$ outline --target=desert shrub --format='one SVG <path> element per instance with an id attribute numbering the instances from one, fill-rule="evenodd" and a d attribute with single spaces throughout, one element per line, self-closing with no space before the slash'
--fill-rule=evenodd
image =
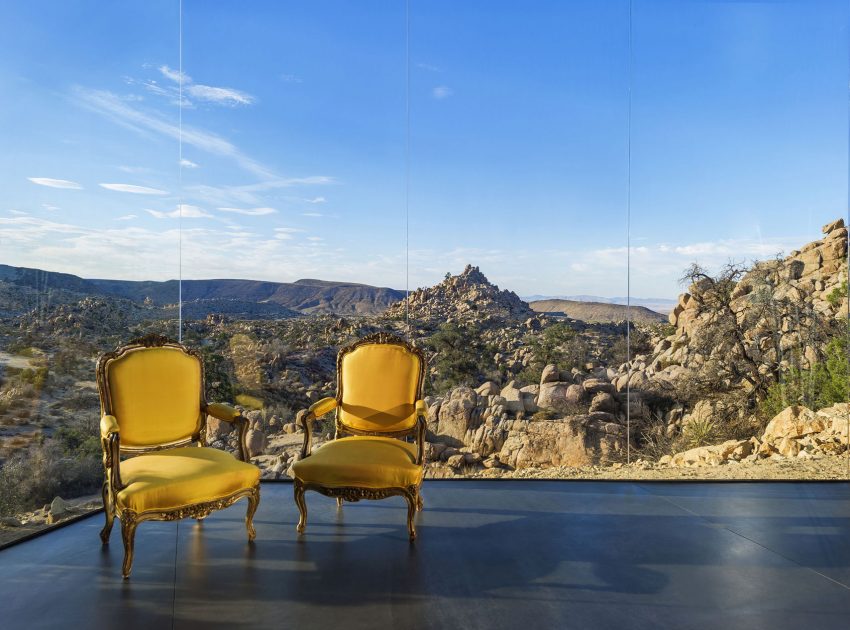
<path id="1" fill-rule="evenodd" d="M 587 343 L 567 323 L 558 322 L 545 328 L 540 333 L 532 333 L 526 336 L 525 342 L 531 350 L 531 359 L 529 363 L 517 376 L 518 380 L 529 383 L 539 383 L 544 367 L 549 364 L 554 364 L 561 370 L 567 370 L 581 365 L 588 360 L 589 350 Z"/>
<path id="2" fill-rule="evenodd" d="M 71 498 L 96 491 L 101 485 L 103 476 L 99 453 L 93 455 L 84 449 L 72 454 L 68 453 L 60 440 L 51 439 L 28 450 L 21 451 L 8 459 L 0 469 L 0 515 L 10 515 L 33 509 L 50 502 L 56 496 Z"/>
<path id="3" fill-rule="evenodd" d="M 38 367 L 36 368 L 25 368 L 19 373 L 18 377 L 21 382 L 26 383 L 33 386 L 37 391 L 41 391 L 46 383 L 48 377 L 49 371 L 47 367 Z"/>
<path id="4" fill-rule="evenodd" d="M 546 409 L 540 409 L 532 415 L 531 419 L 534 421 L 542 421 L 551 420 L 555 419 L 559 417 L 558 413 L 552 410 Z"/>
<path id="5" fill-rule="evenodd" d="M 204 365 L 206 392 L 207 401 L 233 401 L 235 393 L 230 377 L 228 361 L 224 356 L 213 351 L 206 347 L 201 349 L 201 353 Z"/>
<path id="6" fill-rule="evenodd" d="M 51 368 L 56 375 L 73 375 L 85 365 L 86 361 L 80 357 L 78 352 L 67 350 L 60 350 L 54 354 L 50 361 Z"/>
<path id="7" fill-rule="evenodd" d="M 499 373 L 493 357 L 498 350 L 483 340 L 481 327 L 475 324 L 460 325 L 453 323 L 445 323 L 432 336 L 425 341 L 425 347 L 432 355 L 430 362 L 428 391 L 435 394 L 441 394 L 454 387 L 462 385 L 474 386 Z"/>
<path id="8" fill-rule="evenodd" d="M 719 426 L 717 421 L 712 418 L 694 418 L 684 426 L 683 435 L 689 448 L 699 447 L 711 444 L 717 440 L 719 432 Z"/>
<path id="9" fill-rule="evenodd" d="M 779 382 L 775 383 L 769 388 L 767 396 L 758 409 L 761 415 L 768 420 L 790 405 L 800 404 L 816 410 L 841 402 L 846 402 L 850 396 L 850 365 L 848 365 L 848 336 L 842 335 L 832 339 L 827 345 L 825 351 L 825 360 L 814 365 L 809 369 L 791 368 L 785 372 Z"/>
<path id="10" fill-rule="evenodd" d="M 838 307 L 842 301 L 848 297 L 848 283 L 846 280 L 841 283 L 841 285 L 834 288 L 826 297 L 827 301 L 834 307 Z"/>
<path id="11" fill-rule="evenodd" d="M 666 455 L 672 455 L 680 450 L 682 436 L 677 434 L 672 436 L 667 434 L 667 425 L 663 413 L 657 412 L 652 414 L 642 427 L 638 436 L 636 453 L 636 457 L 656 461 Z"/>

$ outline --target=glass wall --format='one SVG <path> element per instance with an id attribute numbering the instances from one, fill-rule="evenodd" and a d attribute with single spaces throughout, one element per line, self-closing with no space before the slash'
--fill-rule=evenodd
<path id="1" fill-rule="evenodd" d="M 316 3 L 254 3 L 250 11 L 238 10 L 231 4 L 184 1 L 183 90 L 183 242 L 184 340 L 201 349 L 206 360 L 208 399 L 242 405 L 251 423 L 247 446 L 268 479 L 285 478 L 303 440 L 295 415 L 320 398 L 335 395 L 335 358 L 338 347 L 379 329 L 405 333 L 398 318 L 380 317 L 387 307 L 404 297 L 405 267 L 406 16 L 404 3 L 327 1 Z M 210 445 L 235 451 L 237 435 L 227 423 L 212 422 L 209 433 Z M 214 150 L 193 140 L 193 134 L 213 135 L 224 150 Z M 332 433 L 333 420 L 317 423 L 317 445 Z"/>
<path id="2" fill-rule="evenodd" d="M 177 225 L 159 220 L 176 212 L 179 195 L 179 103 L 159 68 L 178 64 L 178 6 L 171 1 L 106 4 L 97 2 L 5 4 L 0 12 L 0 82 L 5 99 L 0 111 L 0 180 L 4 192 L 0 213 L 0 517 L 0 543 L 100 505 L 99 493 L 103 475 L 98 425 L 100 413 L 93 365 L 100 354 L 149 331 L 177 337 L 179 260 Z"/>
<path id="3" fill-rule="evenodd" d="M 606 301 L 626 294 L 628 87 L 628 3 L 534 1 L 519 9 L 511 2 L 424 2 L 411 4 L 411 278 L 419 290 L 412 295 L 411 316 L 417 339 L 431 354 L 428 385 L 431 473 L 438 476 L 468 475 L 501 476 L 513 474 L 572 477 L 596 462 L 625 458 L 626 431 L 618 422 L 622 408 L 608 379 L 608 367 L 626 361 L 625 306 Z"/>
<path id="4" fill-rule="evenodd" d="M 492 2 L 217 2 L 164 0 L 115 5 L 38 3 L 1 9 L 0 82 L 10 97 L 0 109 L 4 202 L 0 209 L 0 504 L 7 539 L 72 513 L 65 501 L 93 504 L 102 478 L 94 362 L 101 353 L 150 331 L 181 339 L 204 356 L 208 399 L 242 406 L 250 419 L 249 450 L 267 479 L 285 479 L 304 438 L 294 420 L 311 402 L 336 393 L 335 355 L 341 346 L 375 331 L 390 331 L 414 341 L 427 352 L 428 475 L 433 477 L 652 478 L 834 478 L 848 475 L 847 136 L 847 5 L 839 1 L 735 3 L 660 0 Z M 207 437 L 213 447 L 236 450 L 236 435 L 211 421 Z M 316 423 L 318 445 L 333 435 L 332 418 Z"/>
<path id="5" fill-rule="evenodd" d="M 769 478 L 833 478 L 847 474 L 846 452 L 848 387 L 846 215 L 847 199 L 847 4 L 838 2 L 684 3 L 658 0 L 633 4 L 632 23 L 631 225 L 631 293 L 637 306 L 643 297 L 680 295 L 670 308 L 670 323 L 633 339 L 632 387 L 633 408 L 640 413 L 633 439 L 644 460 L 670 462 L 660 468 L 669 476 Z"/>

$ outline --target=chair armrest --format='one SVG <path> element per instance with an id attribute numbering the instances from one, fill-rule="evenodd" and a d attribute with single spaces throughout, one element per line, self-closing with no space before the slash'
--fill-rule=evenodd
<path id="1" fill-rule="evenodd" d="M 120 476 L 120 428 L 116 418 L 111 415 L 103 415 L 100 423 L 101 439 L 101 443 L 103 454 L 103 463 L 106 480 L 111 489 L 111 496 L 124 487 Z"/>
<path id="2" fill-rule="evenodd" d="M 310 405 L 309 412 L 316 418 L 320 417 L 336 408 L 338 404 L 336 399 L 332 397 L 326 397 Z"/>
<path id="3" fill-rule="evenodd" d="M 100 422 L 101 437 L 106 438 L 113 434 L 118 434 L 120 430 L 117 420 L 113 415 L 103 415 Z"/>
<path id="4" fill-rule="evenodd" d="M 236 422 L 242 415 L 241 411 L 229 405 L 221 403 L 210 403 L 205 406 L 204 412 L 220 420 L 230 423 Z"/>
<path id="5" fill-rule="evenodd" d="M 250 462 L 250 458 L 247 446 L 248 419 L 243 416 L 241 411 L 229 405 L 221 403 L 203 403 L 202 408 L 203 412 L 220 420 L 236 425 L 239 430 L 239 460 L 246 462 Z"/>

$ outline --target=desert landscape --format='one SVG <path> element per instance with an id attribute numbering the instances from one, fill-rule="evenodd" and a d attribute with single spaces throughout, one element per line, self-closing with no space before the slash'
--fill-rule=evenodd
<path id="1" fill-rule="evenodd" d="M 847 229 L 841 219 L 824 226 L 819 238 L 784 256 L 707 271 L 695 265 L 683 272 L 684 291 L 667 317 L 645 307 L 566 300 L 524 301 L 513 292 L 493 285 L 475 265 L 410 294 L 388 288 L 313 280 L 279 283 L 238 280 L 199 280 L 183 282 L 184 341 L 204 356 L 208 399 L 242 406 L 250 422 L 249 451 L 267 479 L 285 479 L 303 440 L 295 419 L 314 401 L 335 393 L 335 357 L 339 347 L 370 333 L 386 330 L 409 338 L 427 351 L 429 366 L 425 388 L 428 407 L 427 475 L 431 477 L 702 479 L 848 479 L 850 423 L 848 348 Z M 0 514 L 5 531 L 25 531 L 97 506 L 88 498 L 100 487 L 102 472 L 94 366 L 98 354 L 152 331 L 176 338 L 177 283 L 89 280 L 66 274 L 0 265 Z M 226 423 L 209 420 L 208 443 L 235 452 L 235 437 Z M 332 433 L 332 420 L 317 421 L 318 445 Z"/>

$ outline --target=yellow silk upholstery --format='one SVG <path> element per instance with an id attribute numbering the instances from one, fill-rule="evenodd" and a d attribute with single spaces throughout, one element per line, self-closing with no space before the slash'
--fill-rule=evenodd
<path id="1" fill-rule="evenodd" d="M 338 418 L 342 423 L 358 430 L 390 432 L 406 430 L 416 425 L 414 404 L 420 372 L 420 358 L 398 344 L 364 344 L 344 356 L 341 371 L 342 402 Z"/>
<path id="2" fill-rule="evenodd" d="M 134 457 L 121 462 L 120 468 L 121 478 L 126 487 L 116 494 L 119 506 L 139 513 L 151 510 L 167 510 L 220 499 L 258 483 L 260 472 L 256 466 L 241 462 L 228 453 L 210 448 L 185 447 L 159 451 Z"/>
<path id="3" fill-rule="evenodd" d="M 326 397 L 309 406 L 309 411 L 313 413 L 316 418 L 320 417 L 331 411 L 337 407 L 337 403 L 336 398 Z"/>
<path id="4" fill-rule="evenodd" d="M 160 347 L 136 349 L 109 363 L 107 372 L 112 406 L 112 414 L 117 418 L 120 428 L 122 446 L 133 447 L 167 444 L 189 438 L 198 432 L 200 424 L 201 367 L 198 359 L 175 348 Z"/>
<path id="5" fill-rule="evenodd" d="M 310 456 L 293 464 L 293 474 L 303 482 L 316 484 L 326 487 L 360 487 L 373 488 L 406 487 L 420 484 L 424 473 L 424 468 L 416 464 L 416 446 L 393 438 L 365 436 L 354 436 L 333 440 L 316 449 Z"/>

